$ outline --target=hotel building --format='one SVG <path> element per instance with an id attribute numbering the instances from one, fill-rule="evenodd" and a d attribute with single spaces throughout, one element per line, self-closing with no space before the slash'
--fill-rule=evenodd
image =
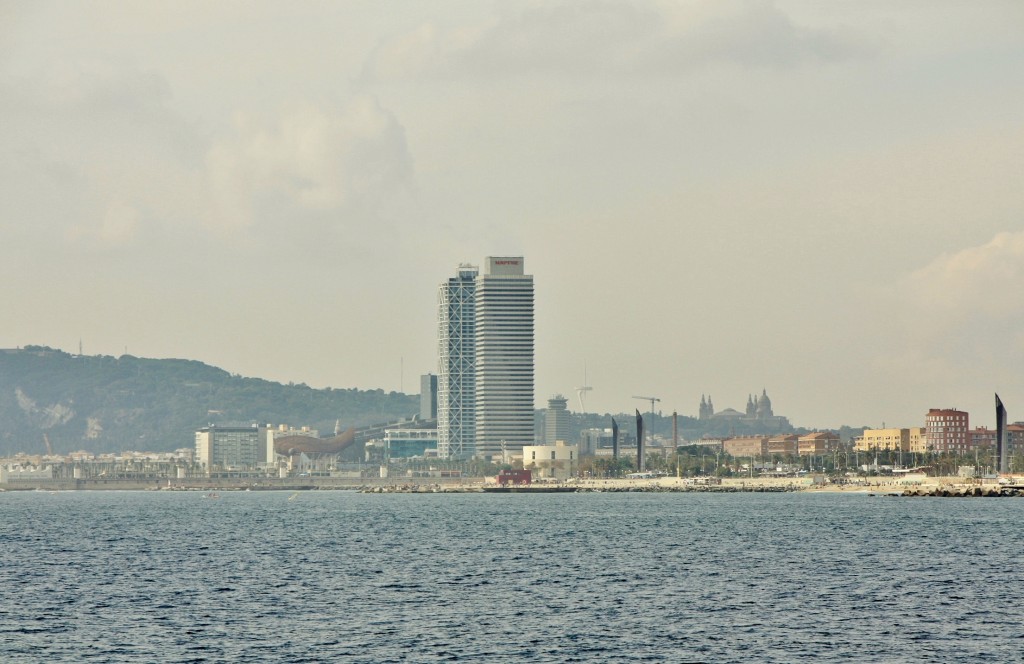
<path id="1" fill-rule="evenodd" d="M 477 275 L 475 310 L 475 396 L 476 456 L 493 457 L 505 451 L 518 452 L 534 442 L 534 287 L 532 275 L 525 275 L 523 257 L 486 257 L 484 274 Z"/>

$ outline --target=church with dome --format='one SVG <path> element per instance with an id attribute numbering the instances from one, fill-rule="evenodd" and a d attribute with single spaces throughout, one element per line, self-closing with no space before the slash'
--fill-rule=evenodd
<path id="1" fill-rule="evenodd" d="M 792 429 L 787 417 L 774 414 L 771 400 L 763 388 L 761 396 L 748 395 L 748 399 L 744 413 L 730 407 L 716 412 L 710 395 L 702 395 L 699 410 L 698 421 L 705 425 L 717 425 L 717 429 L 724 425 L 747 431 L 759 430 L 764 433 L 773 433 Z"/>

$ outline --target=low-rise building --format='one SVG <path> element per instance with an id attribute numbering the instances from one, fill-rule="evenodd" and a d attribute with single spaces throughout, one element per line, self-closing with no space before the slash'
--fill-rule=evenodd
<path id="1" fill-rule="evenodd" d="M 388 457 L 392 459 L 401 458 L 422 457 L 427 456 L 428 450 L 432 450 L 436 453 L 438 442 L 438 434 L 436 426 L 428 428 L 397 428 L 385 430 L 384 448 Z"/>
<path id="2" fill-rule="evenodd" d="M 992 449 L 996 449 L 996 431 L 983 426 L 969 430 L 968 440 L 968 450 Z"/>
<path id="3" fill-rule="evenodd" d="M 767 444 L 767 453 L 777 455 L 796 455 L 798 450 L 798 444 L 799 436 L 795 434 L 781 434 L 769 438 Z"/>
<path id="4" fill-rule="evenodd" d="M 723 442 L 723 448 L 726 454 L 736 457 L 743 457 L 766 456 L 768 449 L 768 442 L 769 438 L 765 436 L 752 436 L 750 437 L 741 437 L 725 439 Z"/>
<path id="5" fill-rule="evenodd" d="M 859 451 L 871 452 L 878 451 L 909 451 L 909 442 L 910 430 L 906 428 L 885 428 L 883 429 L 866 429 L 855 444 L 855 449 Z"/>
<path id="6" fill-rule="evenodd" d="M 813 432 L 799 437 L 798 442 L 798 453 L 802 456 L 816 456 L 830 454 L 840 448 L 840 438 L 838 434 L 833 432 Z"/>
<path id="7" fill-rule="evenodd" d="M 926 429 L 925 427 L 913 427 L 909 429 L 908 443 L 910 452 L 915 453 L 926 453 L 928 450 L 928 443 Z"/>
<path id="8" fill-rule="evenodd" d="M 578 474 L 579 460 L 579 447 L 575 445 L 567 445 L 562 441 L 558 441 L 553 445 L 529 445 L 523 447 L 523 468 L 533 471 L 533 476 L 539 478 L 567 479 Z"/>

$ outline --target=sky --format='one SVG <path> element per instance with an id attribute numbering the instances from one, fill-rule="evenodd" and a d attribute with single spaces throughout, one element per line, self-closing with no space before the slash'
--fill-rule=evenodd
<path id="1" fill-rule="evenodd" d="M 170 2 L 0 1 L 0 270 L 3 281 L 0 347 L 47 345 L 74 353 L 197 359 L 241 375 L 322 387 L 419 391 L 419 375 L 437 371 L 437 287 L 463 263 L 481 264 L 490 255 L 522 255 L 536 287 L 536 403 L 562 392 L 579 411 L 575 389 L 587 382 L 586 411 L 602 413 L 650 409 L 638 396 L 658 397 L 658 410 L 695 416 L 702 395 L 742 411 L 748 395 L 766 389 L 777 412 L 802 427 L 922 426 L 928 408 L 968 409 L 972 424 L 995 426 L 993 392 L 999 392 L 1013 422 L 1024 414 L 1024 3 L 942 1 L 523 1 Z"/>

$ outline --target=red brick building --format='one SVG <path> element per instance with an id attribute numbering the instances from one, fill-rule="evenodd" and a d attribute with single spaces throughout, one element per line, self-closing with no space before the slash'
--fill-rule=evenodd
<path id="1" fill-rule="evenodd" d="M 964 453 L 970 450 L 969 417 L 967 412 L 951 409 L 930 409 L 926 415 L 925 426 L 928 447 L 935 453 Z"/>

